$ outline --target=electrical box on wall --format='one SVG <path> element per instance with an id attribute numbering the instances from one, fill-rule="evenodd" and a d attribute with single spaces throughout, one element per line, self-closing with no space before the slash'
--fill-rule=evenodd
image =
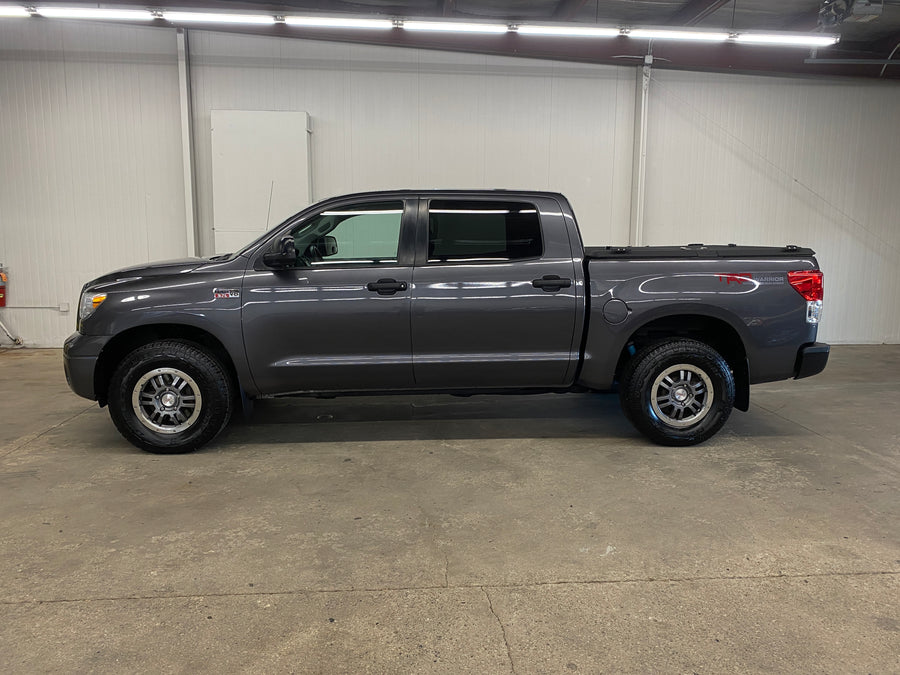
<path id="1" fill-rule="evenodd" d="M 872 21 L 880 17 L 883 11 L 883 0 L 857 0 L 853 3 L 849 17 L 845 20 L 860 23 Z"/>
<path id="2" fill-rule="evenodd" d="M 883 0 L 826 0 L 819 11 L 819 24 L 826 27 L 834 27 L 846 22 L 863 23 L 873 21 L 881 16 L 883 9 Z"/>
<path id="3" fill-rule="evenodd" d="M 211 110 L 211 127 L 214 241 L 216 253 L 227 253 L 241 248 L 261 234 L 311 203 L 309 136 L 309 116 L 306 112 L 278 111 Z"/>

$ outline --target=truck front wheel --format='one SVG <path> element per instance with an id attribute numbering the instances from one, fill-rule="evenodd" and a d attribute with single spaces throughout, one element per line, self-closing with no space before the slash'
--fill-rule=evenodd
<path id="1" fill-rule="evenodd" d="M 640 432 L 658 444 L 673 446 L 686 446 L 703 442 L 715 434 L 724 424 L 732 411 L 735 395 L 735 387 L 733 375 L 725 359 L 711 347 L 697 340 L 677 339 L 651 345 L 638 352 L 626 366 L 620 381 L 620 396 L 623 409 L 628 418 Z"/>
<path id="2" fill-rule="evenodd" d="M 185 453 L 197 449 L 214 438 L 227 424 L 233 408 L 233 388 L 230 376 L 216 358 L 197 344 L 181 340 L 161 340 L 138 347 L 127 355 L 115 370 L 110 382 L 108 403 L 111 417 L 118 430 L 129 442 L 146 451 L 163 454 Z"/>

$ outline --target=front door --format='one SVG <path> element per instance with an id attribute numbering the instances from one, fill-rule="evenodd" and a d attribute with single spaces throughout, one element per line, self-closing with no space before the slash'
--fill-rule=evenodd
<path id="1" fill-rule="evenodd" d="M 530 201 L 495 198 L 439 198 L 422 205 L 412 307 L 412 335 L 415 379 L 417 387 L 480 389 L 566 386 L 579 354 L 576 337 L 578 279 L 560 207 L 547 197 Z"/>
<path id="2" fill-rule="evenodd" d="M 287 269 L 271 269 L 262 264 L 262 252 L 244 278 L 242 298 L 242 318 L 245 346 L 254 381 L 263 395 L 310 391 L 359 391 L 413 387 L 409 313 L 412 255 L 401 234 L 414 226 L 417 200 L 395 199 L 362 203 L 340 203 L 304 220 L 285 233 L 292 236 L 299 256 L 296 265 Z"/>

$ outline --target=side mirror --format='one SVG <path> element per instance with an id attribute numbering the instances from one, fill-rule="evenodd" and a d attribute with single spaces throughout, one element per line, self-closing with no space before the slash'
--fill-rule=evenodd
<path id="1" fill-rule="evenodd" d="M 336 238 L 332 236 L 324 236 L 321 241 L 320 248 L 321 255 L 324 257 L 336 255 L 338 252 L 338 244 Z"/>
<path id="2" fill-rule="evenodd" d="M 280 245 L 280 250 L 266 253 L 263 256 L 263 261 L 267 266 L 275 268 L 282 268 L 295 266 L 298 256 L 293 237 L 289 235 L 282 238 Z"/>

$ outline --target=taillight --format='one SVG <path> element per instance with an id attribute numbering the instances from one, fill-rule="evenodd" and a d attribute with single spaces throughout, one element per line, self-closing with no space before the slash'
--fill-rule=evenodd
<path id="1" fill-rule="evenodd" d="M 810 324 L 818 324 L 821 318 L 823 291 L 823 273 L 819 270 L 811 271 L 788 271 L 788 280 L 791 286 L 807 301 L 806 322 Z"/>
<path id="2" fill-rule="evenodd" d="M 819 270 L 812 271 L 788 271 L 788 281 L 793 288 L 809 302 L 820 301 L 823 299 L 823 273 Z"/>

